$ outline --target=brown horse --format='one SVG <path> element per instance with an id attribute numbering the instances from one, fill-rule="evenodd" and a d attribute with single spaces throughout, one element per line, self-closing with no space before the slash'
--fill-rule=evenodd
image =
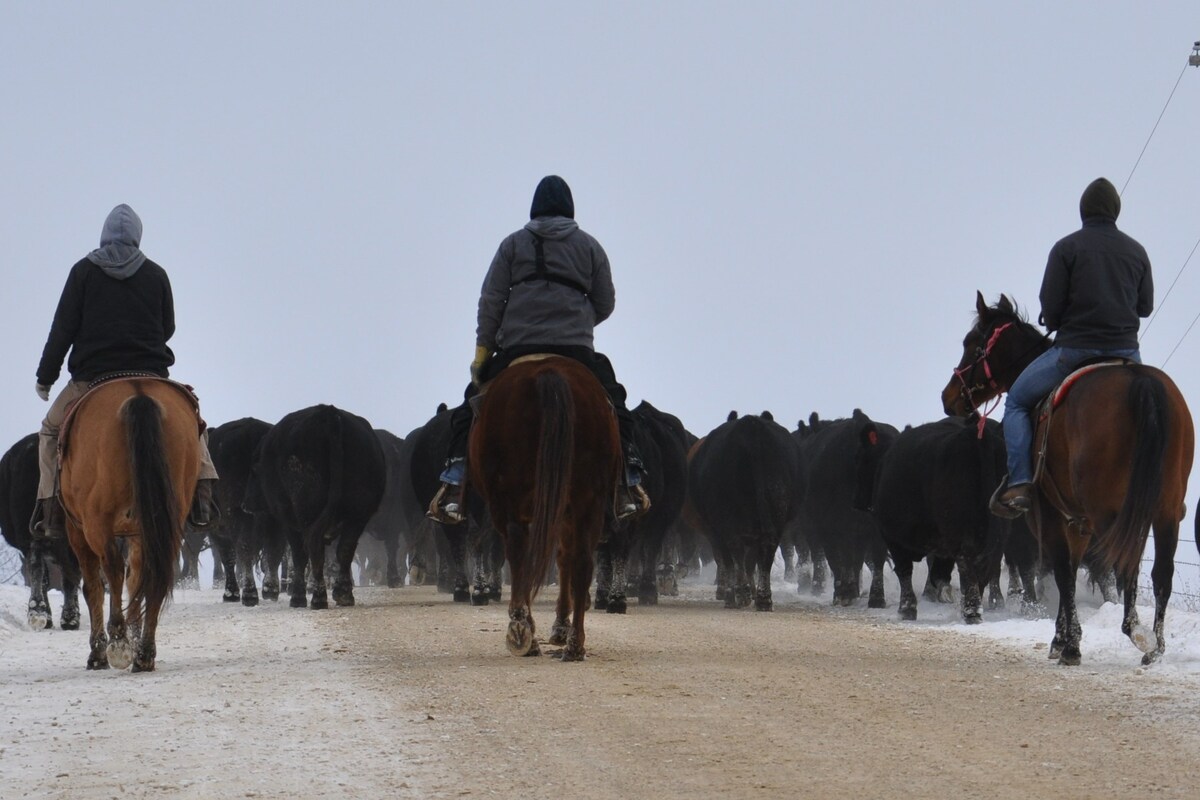
<path id="1" fill-rule="evenodd" d="M 185 518 L 194 492 L 200 466 L 197 408 L 183 386 L 165 380 L 153 378 L 127 378 L 100 383 L 78 402 L 62 432 L 61 496 L 66 513 L 68 538 L 80 564 L 91 626 L 88 669 L 125 668 L 132 662 L 133 671 L 152 671 L 155 666 L 155 634 L 160 610 L 172 591 Z M 110 593 L 107 635 L 104 627 L 102 570 Z M 128 566 L 129 605 L 121 608 Z"/>
<path id="2" fill-rule="evenodd" d="M 1076 571 L 1090 544 L 1105 564 L 1114 566 L 1126 592 L 1122 630 L 1144 653 L 1144 665 L 1159 659 L 1165 648 L 1164 619 L 1171 592 L 1178 533 L 1194 451 L 1194 428 L 1189 409 L 1174 382 L 1162 371 L 1146 365 L 1128 364 L 1102 368 L 1080 375 L 1052 414 L 1036 418 L 1034 443 L 1045 442 L 1044 466 L 1038 472 L 1030 523 L 1053 570 L 1061 599 L 1050 656 L 1069 666 L 1079 664 L 1081 629 L 1075 605 Z M 977 321 L 964 340 L 964 355 L 941 396 L 947 412 L 966 417 L 1007 390 L 1033 359 L 1050 348 L 1050 339 L 1023 319 L 1006 296 L 990 308 L 977 293 Z M 1154 532 L 1154 560 L 1151 573 L 1156 607 L 1153 632 L 1139 625 L 1136 600 L 1140 563 L 1151 526 Z"/>
<path id="3" fill-rule="evenodd" d="M 550 644 L 563 646 L 563 661 L 582 660 L 585 654 L 584 620 L 594 568 L 594 552 L 601 539 L 621 468 L 620 445 L 615 417 L 604 388 L 586 367 L 571 359 L 553 356 L 510 365 L 489 385 L 470 436 L 470 480 L 484 498 L 494 525 L 502 536 L 512 579 L 507 646 L 514 655 L 540 655 L 530 606 L 544 580 L 556 551 L 560 589 Z"/>

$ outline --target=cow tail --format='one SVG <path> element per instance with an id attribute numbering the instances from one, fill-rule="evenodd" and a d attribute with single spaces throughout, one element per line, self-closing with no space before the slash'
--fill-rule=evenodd
<path id="1" fill-rule="evenodd" d="M 1169 404 L 1165 388 L 1157 378 L 1135 369 L 1128 393 L 1130 415 L 1134 422 L 1134 448 L 1130 469 L 1128 489 L 1121 510 L 1112 526 L 1104 560 L 1115 569 L 1125 581 L 1136 577 L 1151 525 L 1159 503 L 1163 482 L 1163 459 L 1169 438 Z"/>
<path id="2" fill-rule="evenodd" d="M 541 417 L 534 481 L 533 513 L 529 531 L 528 545 L 525 549 L 526 573 L 534 583 L 535 592 L 548 573 L 557 545 L 557 533 L 564 517 L 575 457 L 574 449 L 575 407 L 569 384 L 563 375 L 555 371 L 539 372 L 536 385 Z"/>
<path id="3" fill-rule="evenodd" d="M 120 412 L 125 424 L 131 471 L 135 514 L 141 531 L 142 562 L 136 585 L 130 586 L 130 607 L 149 607 L 160 606 L 171 598 L 182 535 L 182 514 L 166 452 L 162 421 L 163 411 L 157 400 L 139 393 L 124 403 Z"/>
<path id="4" fill-rule="evenodd" d="M 305 542 L 311 546 L 323 546 L 323 537 L 333 529 L 341 506 L 344 493 L 344 444 L 345 432 L 342 414 L 332 410 L 333 421 L 329 455 L 330 471 L 329 475 L 327 501 L 318 515 L 305 533 Z"/>

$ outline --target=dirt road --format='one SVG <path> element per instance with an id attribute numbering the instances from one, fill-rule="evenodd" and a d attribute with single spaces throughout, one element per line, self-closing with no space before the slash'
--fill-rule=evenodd
<path id="1" fill-rule="evenodd" d="M 86 632 L 14 633 L 0 639 L 0 780 L 4 797 L 139 798 L 295 797 L 316 798 L 813 798 L 978 797 L 997 798 L 1196 797 L 1200 779 L 1200 699 L 1187 681 L 1140 670 L 1131 646 L 1128 670 L 1063 669 L 1045 659 L 1045 650 L 900 623 L 892 617 L 802 603 L 778 603 L 776 612 L 728 611 L 711 599 L 711 587 L 693 586 L 655 608 L 632 607 L 627 616 L 590 613 L 586 663 L 509 657 L 504 647 L 505 608 L 457 606 L 428 588 L 358 590 L 358 607 L 316 612 L 269 604 L 254 610 L 221 604 L 217 592 L 186 592 L 168 612 L 160 632 L 158 673 L 86 673 Z M 551 589 L 535 609 L 542 631 L 549 626 Z"/>

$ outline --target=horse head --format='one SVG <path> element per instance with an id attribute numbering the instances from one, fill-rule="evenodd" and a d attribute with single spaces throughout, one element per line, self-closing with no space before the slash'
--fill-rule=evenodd
<path id="1" fill-rule="evenodd" d="M 963 339 L 963 354 L 942 394 L 943 407 L 947 415 L 965 417 L 972 415 L 984 404 L 997 398 L 1007 390 L 1030 362 L 1051 346 L 1049 337 L 1027 321 L 1013 302 L 1003 293 L 995 306 L 988 306 L 981 293 L 977 291 L 976 320 Z"/>

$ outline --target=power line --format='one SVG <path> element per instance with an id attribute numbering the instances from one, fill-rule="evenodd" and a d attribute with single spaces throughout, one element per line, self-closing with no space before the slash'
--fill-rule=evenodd
<path id="1" fill-rule="evenodd" d="M 1175 286 L 1200 244 L 1199 238 L 1181 267 L 1172 283 L 1163 297 L 1162 301 L 1158 304 L 1146 326 L 1139 336 L 1139 343 L 1149 330 Z"/>
<path id="2" fill-rule="evenodd" d="M 1169 95 L 1136 161 L 1120 192 L 1122 197 L 1145 152 L 1163 117 L 1188 66 L 1192 66 L 1192 58 L 1189 57 L 1178 77 L 1176 82 Z M 1197 43 L 1197 49 L 1200 49 L 1200 43 Z"/>

